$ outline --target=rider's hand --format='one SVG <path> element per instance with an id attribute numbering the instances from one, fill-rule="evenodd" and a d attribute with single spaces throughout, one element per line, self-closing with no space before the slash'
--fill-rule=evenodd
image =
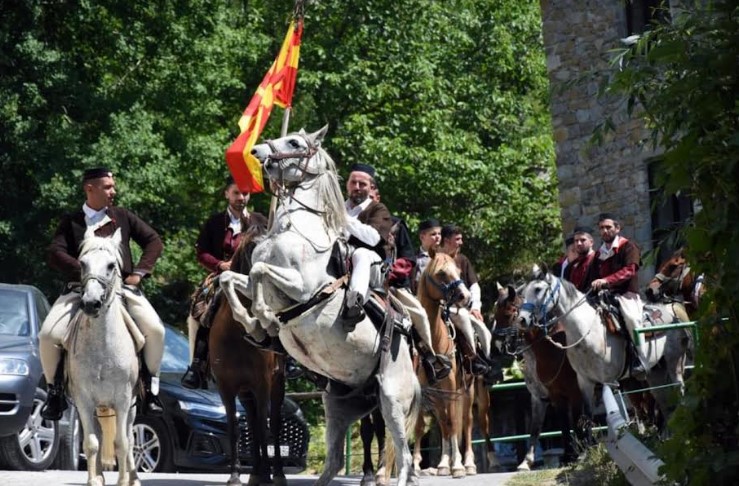
<path id="1" fill-rule="evenodd" d="M 478 309 L 472 309 L 471 311 L 470 309 L 470 314 L 478 320 L 482 322 L 484 322 L 484 320 L 480 310 Z"/>
<path id="2" fill-rule="evenodd" d="M 604 279 L 597 279 L 593 281 L 591 285 L 592 289 L 597 290 L 599 290 L 603 288 L 607 288 L 608 284 L 608 282 Z"/>
<path id="3" fill-rule="evenodd" d="M 230 270 L 231 266 L 231 262 L 230 260 L 228 261 L 221 261 L 218 265 L 218 270 L 222 272 L 225 271 Z"/>
<path id="4" fill-rule="evenodd" d="M 126 278 L 124 282 L 126 285 L 137 286 L 140 284 L 142 278 L 141 275 L 137 274 L 132 274 L 127 277 Z"/>

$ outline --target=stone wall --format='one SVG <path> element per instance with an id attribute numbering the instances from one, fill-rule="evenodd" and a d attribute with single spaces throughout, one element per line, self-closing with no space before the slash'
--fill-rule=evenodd
<path id="1" fill-rule="evenodd" d="M 544 40 L 550 86 L 553 135 L 556 145 L 556 162 L 559 181 L 560 204 L 563 229 L 566 235 L 577 225 L 589 225 L 595 232 L 596 245 L 600 242 L 596 229 L 598 213 L 611 211 L 621 218 L 623 235 L 636 241 L 643 252 L 652 249 L 649 190 L 646 160 L 655 154 L 644 152 L 638 142 L 645 134 L 640 122 L 626 116 L 624 102 L 598 99 L 598 81 L 588 73 L 608 68 L 611 55 L 608 51 L 622 46 L 619 40 L 627 35 L 624 3 L 620 0 L 541 0 Z M 608 115 L 612 116 L 617 130 L 601 145 L 593 145 L 590 141 L 594 129 Z M 640 279 L 644 284 L 654 274 L 652 267 L 641 269 Z"/>

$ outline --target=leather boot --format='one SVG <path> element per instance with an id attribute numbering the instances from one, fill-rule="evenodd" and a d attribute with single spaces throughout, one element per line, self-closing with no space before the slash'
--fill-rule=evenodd
<path id="1" fill-rule="evenodd" d="M 145 415 L 154 416 L 161 416 L 163 413 L 163 406 L 158 397 L 159 387 L 159 378 L 148 376 L 148 383 L 145 382 L 145 392 L 144 401 L 142 409 L 142 413 Z"/>
<path id="2" fill-rule="evenodd" d="M 422 360 L 424 368 L 429 379 L 429 383 L 432 384 L 437 381 L 445 378 L 450 374 L 452 367 L 451 362 L 447 356 L 440 354 L 436 354 L 424 348 L 419 350 L 422 355 Z M 432 373 L 429 372 L 430 369 Z"/>
<path id="3" fill-rule="evenodd" d="M 461 349 L 463 355 L 468 364 L 467 367 L 472 374 L 476 376 L 483 376 L 488 373 L 490 368 L 485 361 L 478 356 L 473 347 L 463 339 L 460 340 L 462 344 Z"/>
<path id="4" fill-rule="evenodd" d="M 61 420 L 63 413 L 68 407 L 62 383 L 55 383 L 47 386 L 47 398 L 40 411 L 42 418 L 48 420 Z"/>
<path id="5" fill-rule="evenodd" d="M 207 343 L 208 328 L 201 327 L 197 333 L 193 359 L 192 363 L 188 366 L 187 370 L 181 379 L 181 383 L 185 388 L 192 389 L 208 389 L 206 373 L 208 342 Z"/>
<path id="6" fill-rule="evenodd" d="M 341 313 L 341 316 L 343 320 L 343 330 L 348 333 L 354 331 L 357 324 L 365 319 L 365 312 L 363 308 L 364 300 L 363 296 L 356 291 L 348 289 L 345 295 L 344 306 Z"/>
<path id="7" fill-rule="evenodd" d="M 286 356 L 285 363 L 285 379 L 295 379 L 300 377 L 304 375 L 304 371 L 302 367 L 297 363 L 295 359 L 290 356 Z"/>

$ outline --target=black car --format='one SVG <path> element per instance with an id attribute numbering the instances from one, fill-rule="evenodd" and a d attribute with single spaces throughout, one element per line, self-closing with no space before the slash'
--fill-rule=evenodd
<path id="1" fill-rule="evenodd" d="M 38 331 L 49 310 L 49 304 L 43 293 L 33 286 L 23 285 L 0 284 L 0 468 L 20 470 L 43 470 L 50 467 L 77 468 L 78 447 L 74 439 L 74 409 L 69 409 L 62 421 L 56 422 L 45 420 L 39 414 L 46 397 L 45 385 L 38 352 Z"/>
<path id="2" fill-rule="evenodd" d="M 213 384 L 213 390 L 190 390 L 181 386 L 180 382 L 189 362 L 188 342 L 185 335 L 170 326 L 166 326 L 164 357 L 161 370 L 160 399 L 164 407 L 163 417 L 156 417 L 137 415 L 134 426 L 135 458 L 138 470 L 142 472 L 202 471 L 213 472 L 227 471 L 229 463 L 228 455 L 229 445 L 226 430 L 225 408 Z M 309 437 L 308 427 L 300 409 L 294 401 L 286 399 L 282 411 L 283 422 L 280 437 L 280 446 L 286 473 L 296 473 L 305 469 Z M 252 441 L 243 408 L 238 404 L 241 435 L 238 444 L 240 461 L 244 472 L 250 471 L 250 449 Z"/>

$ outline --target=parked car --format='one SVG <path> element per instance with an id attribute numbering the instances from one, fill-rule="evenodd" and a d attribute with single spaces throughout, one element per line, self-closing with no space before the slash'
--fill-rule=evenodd
<path id="1" fill-rule="evenodd" d="M 61 436 L 70 437 L 68 421 L 55 422 L 42 419 L 39 413 L 46 398 L 45 384 L 38 352 L 38 331 L 50 308 L 49 304 L 42 292 L 33 286 L 23 285 L 0 284 L 0 468 L 38 471 L 50 467 L 55 460 L 61 461 L 63 457 L 59 453 Z M 73 450 L 66 459 L 79 456 Z M 70 467 L 77 467 L 74 460 Z M 68 411 L 66 417 L 74 412 Z"/>
<path id="2" fill-rule="evenodd" d="M 190 390 L 183 387 L 180 381 L 189 363 L 188 341 L 185 335 L 171 326 L 166 326 L 165 346 L 160 385 L 160 399 L 164 407 L 164 414 L 160 418 L 138 414 L 134 424 L 135 462 L 139 472 L 207 471 L 205 472 L 227 471 L 229 464 L 228 454 L 229 448 L 224 405 L 213 384 L 210 390 Z M 296 473 L 305 470 L 309 438 L 308 426 L 298 405 L 290 399 L 286 399 L 282 411 L 282 432 L 280 436 L 280 447 L 286 473 Z M 251 463 L 250 450 L 252 441 L 243 408 L 238 405 L 241 434 L 237 445 L 243 472 L 249 472 Z"/>

